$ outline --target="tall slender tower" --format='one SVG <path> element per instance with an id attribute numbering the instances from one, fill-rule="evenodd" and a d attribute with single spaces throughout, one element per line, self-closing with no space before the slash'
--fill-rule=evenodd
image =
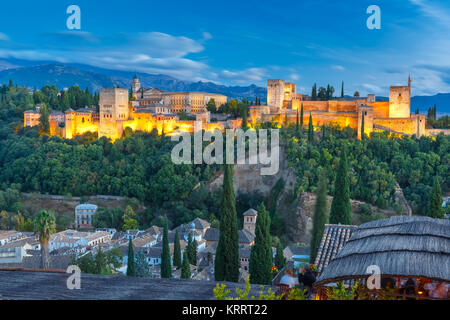
<path id="1" fill-rule="evenodd" d="M 120 138 L 121 127 L 119 126 L 119 122 L 126 120 L 128 120 L 129 116 L 128 95 L 128 89 L 113 88 L 109 89 L 100 89 L 99 109 L 100 113 L 98 137 L 104 136 L 113 140 Z"/>
<path id="2" fill-rule="evenodd" d="M 134 93 L 138 92 L 141 87 L 141 84 L 136 73 L 135 72 L 134 80 L 133 78 L 132 85 L 132 89 L 133 93 Z"/>
<path id="3" fill-rule="evenodd" d="M 244 225 L 243 223 L 244 230 L 250 231 L 249 232 L 253 235 L 255 235 L 256 220 L 258 215 L 257 211 L 253 209 L 250 209 L 243 213 L 244 221 Z"/>

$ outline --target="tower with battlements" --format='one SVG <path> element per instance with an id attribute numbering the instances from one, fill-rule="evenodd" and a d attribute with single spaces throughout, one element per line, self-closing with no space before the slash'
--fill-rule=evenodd
<path id="1" fill-rule="evenodd" d="M 129 112 L 128 89 L 113 88 L 111 89 L 100 89 L 99 109 L 100 113 L 99 122 L 99 129 L 98 134 L 99 138 L 103 136 L 115 140 L 121 136 L 121 132 L 123 129 L 120 125 L 121 122 L 128 120 L 129 116 Z"/>
<path id="2" fill-rule="evenodd" d="M 410 118 L 410 105 L 411 93 L 410 78 L 407 86 L 390 86 L 389 105 L 389 118 Z"/>
<path id="3" fill-rule="evenodd" d="M 268 80 L 267 89 L 267 105 L 272 109 L 277 110 L 281 110 L 283 106 L 283 102 L 285 97 L 285 82 L 282 80 Z"/>

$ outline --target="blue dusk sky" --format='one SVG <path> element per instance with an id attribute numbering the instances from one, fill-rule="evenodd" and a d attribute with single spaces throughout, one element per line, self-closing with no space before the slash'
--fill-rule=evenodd
<path id="1" fill-rule="evenodd" d="M 44 60 L 87 64 L 103 68 L 171 75 L 179 79 L 194 81 L 208 81 L 228 85 L 265 85 L 268 78 L 278 78 L 297 83 L 298 92 L 310 94 L 312 83 L 323 86 L 329 83 L 335 87 L 336 95 L 340 93 L 341 80 L 345 82 L 346 95 L 358 90 L 361 94 L 374 93 L 379 96 L 387 96 L 389 85 L 406 85 L 409 73 L 412 79 L 413 95 L 431 95 L 440 92 L 450 92 L 450 2 L 433 0 L 329 0 L 278 1 L 252 0 L 136 1 L 110 0 L 34 1 L 2 2 L 0 14 L 0 58 L 13 58 L 31 60 Z M 66 9 L 71 3 L 81 7 L 81 31 L 71 31 L 66 28 Z M 369 30 L 366 25 L 368 5 L 378 5 L 381 10 L 381 30 Z"/>

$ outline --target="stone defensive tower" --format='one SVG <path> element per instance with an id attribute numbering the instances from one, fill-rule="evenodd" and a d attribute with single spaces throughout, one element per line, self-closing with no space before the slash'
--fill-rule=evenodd
<path id="1" fill-rule="evenodd" d="M 73 109 L 69 108 L 69 109 L 65 111 L 64 119 L 65 121 L 64 132 L 65 130 L 64 137 L 67 139 L 72 139 L 73 137 L 74 130 L 73 125 L 74 127 L 74 121 L 75 113 Z"/>
<path id="2" fill-rule="evenodd" d="M 373 130 L 373 107 L 368 105 L 360 105 L 358 108 L 358 119 L 357 134 L 357 138 L 360 139 L 362 138 L 361 131 L 363 119 L 364 119 L 364 133 L 368 136 L 370 137 L 370 135 Z"/>
<path id="3" fill-rule="evenodd" d="M 272 109 L 281 110 L 285 96 L 285 82 L 282 80 L 268 80 L 267 87 L 267 105 Z"/>
<path id="4" fill-rule="evenodd" d="M 122 121 L 128 120 L 129 116 L 128 95 L 128 89 L 112 88 L 114 89 L 100 89 L 99 109 L 100 113 L 99 124 L 99 130 L 98 134 L 99 138 L 104 136 L 113 140 L 120 138 L 122 129 L 120 125 Z"/>
<path id="5" fill-rule="evenodd" d="M 410 78 L 407 86 L 390 86 L 389 107 L 389 118 L 410 118 L 410 101 L 411 95 Z"/>

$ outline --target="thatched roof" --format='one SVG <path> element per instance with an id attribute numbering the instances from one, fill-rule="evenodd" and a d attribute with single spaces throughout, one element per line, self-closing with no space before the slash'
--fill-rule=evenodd
<path id="1" fill-rule="evenodd" d="M 353 232 L 357 227 L 353 225 L 348 225 L 326 224 L 324 230 L 322 238 L 316 257 L 314 264 L 316 265 L 318 272 L 322 272 L 326 266 L 327 267 L 330 262 L 339 252 L 344 246 L 350 238 Z"/>
<path id="2" fill-rule="evenodd" d="M 379 265 L 382 275 L 401 276 L 421 277 L 450 282 L 450 220 L 434 219 L 427 217 L 420 217 L 400 216 L 374 221 L 360 225 L 353 233 L 349 240 L 324 270 L 318 279 L 316 285 L 320 285 L 338 280 L 369 277 L 366 271 L 369 265 Z"/>
<path id="3" fill-rule="evenodd" d="M 0 299 L 13 300 L 133 300 L 215 300 L 213 290 L 219 282 L 212 281 L 179 279 L 164 279 L 128 277 L 120 275 L 107 276 L 81 273 L 81 290 L 67 290 L 68 273 L 62 273 L 18 271 L 0 271 Z M 241 283 L 220 282 L 226 285 L 226 289 L 231 289 L 230 296 L 236 297 L 236 287 L 244 291 L 245 284 Z M 260 285 L 251 285 L 250 296 L 258 296 L 260 291 Z M 267 293 L 268 286 L 264 286 L 264 293 Z"/>

